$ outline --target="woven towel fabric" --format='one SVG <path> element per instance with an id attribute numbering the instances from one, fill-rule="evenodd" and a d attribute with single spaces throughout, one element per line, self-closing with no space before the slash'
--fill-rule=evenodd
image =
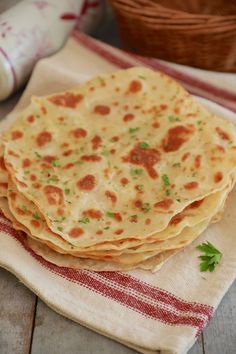
<path id="1" fill-rule="evenodd" d="M 223 296 L 236 276 L 236 241 L 234 233 L 236 225 L 235 218 L 236 194 L 235 190 L 230 196 L 223 220 L 209 227 L 203 235 L 191 245 L 168 261 L 162 269 L 155 274 L 138 270 L 126 273 L 116 272 L 101 273 L 86 271 L 77 271 L 66 268 L 61 268 L 47 262 L 35 254 L 27 247 L 23 233 L 15 231 L 4 217 L 0 215 L 0 265 L 13 273 L 49 305 L 58 312 L 98 332 L 123 343 L 143 353 L 186 353 L 210 319 Z M 62 51 L 50 58 L 42 60 L 37 64 L 30 81 L 17 107 L 2 124 L 2 129 L 6 128 L 15 118 L 18 111 L 27 105 L 32 94 L 47 94 L 69 88 L 97 74 L 138 65 L 145 65 L 167 73 L 181 82 L 191 92 L 211 100 L 215 103 L 202 99 L 199 100 L 215 112 L 235 121 L 236 103 L 236 76 L 203 71 L 184 67 L 157 60 L 141 58 L 128 54 L 92 39 L 75 31 Z M 196 245 L 205 240 L 209 240 L 223 251 L 224 256 L 219 267 L 212 273 L 202 275 L 199 271 Z"/>

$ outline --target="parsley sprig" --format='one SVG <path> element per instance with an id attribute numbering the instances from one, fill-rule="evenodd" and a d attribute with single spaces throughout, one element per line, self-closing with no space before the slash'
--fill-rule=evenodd
<path id="1" fill-rule="evenodd" d="M 212 272 L 216 269 L 215 268 L 219 263 L 221 259 L 223 254 L 217 249 L 208 241 L 204 243 L 201 243 L 203 244 L 197 246 L 197 249 L 204 253 L 204 255 L 199 256 L 200 260 L 201 260 L 200 267 L 200 271 L 203 272 L 210 271 L 208 272 Z"/>

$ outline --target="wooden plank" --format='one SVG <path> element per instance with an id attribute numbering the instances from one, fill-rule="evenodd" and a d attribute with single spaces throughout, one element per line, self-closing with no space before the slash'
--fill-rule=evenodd
<path id="1" fill-rule="evenodd" d="M 34 317 L 35 304 L 36 296 L 32 293 L 22 284 L 19 281 L 16 277 L 3 269 L 0 269 L 0 354 L 28 354 L 30 350 L 32 328 Z"/>
<path id="2" fill-rule="evenodd" d="M 121 354 L 136 354 L 136 351 L 130 349 L 116 342 L 98 334 L 82 326 L 59 315 L 46 306 L 44 303 L 39 300 L 37 307 L 35 321 L 35 327 L 33 335 L 31 354 L 39 354 L 43 353 L 58 354 L 63 354 L 67 353 L 72 354 L 84 353 L 89 354 L 100 354 L 104 353 Z"/>
<path id="3" fill-rule="evenodd" d="M 196 342 L 193 347 L 189 350 L 188 354 L 204 354 L 203 349 L 203 336 L 201 335 Z"/>
<path id="4" fill-rule="evenodd" d="M 204 332 L 204 346 L 206 354 L 232 354 L 236 353 L 236 301 L 235 303 L 236 295 L 236 280 L 230 289 L 223 299 L 219 307 L 210 323 Z"/>

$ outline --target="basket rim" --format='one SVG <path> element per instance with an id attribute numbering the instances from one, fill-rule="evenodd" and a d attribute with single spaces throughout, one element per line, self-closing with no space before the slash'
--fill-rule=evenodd
<path id="1" fill-rule="evenodd" d="M 159 14 L 164 14 L 162 15 L 167 17 L 165 18 L 171 18 L 169 17 L 174 16 L 182 18 L 189 18 L 202 20 L 204 19 L 210 21 L 222 21 L 223 18 L 226 22 L 228 20 L 232 20 L 236 21 L 236 14 L 234 15 L 231 14 L 227 15 L 204 14 L 195 14 L 185 11 L 184 11 L 168 8 L 160 4 L 155 4 L 149 0 L 145 0 L 145 3 L 150 3 L 153 5 L 149 5 L 145 6 L 143 0 L 109 0 L 115 8 L 125 7 L 131 11 L 131 12 L 135 10 L 140 11 L 141 15 L 145 12 L 151 10 L 149 11 L 153 14 L 154 9 L 158 10 Z"/>

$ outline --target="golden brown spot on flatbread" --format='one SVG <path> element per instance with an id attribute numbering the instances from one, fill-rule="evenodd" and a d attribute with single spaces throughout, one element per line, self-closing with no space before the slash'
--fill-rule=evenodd
<path id="1" fill-rule="evenodd" d="M 56 186 L 52 185 L 47 185 L 43 188 L 44 192 L 44 193 L 47 199 L 49 204 L 52 205 L 63 205 L 64 203 L 64 197 L 63 190 L 60 188 Z"/>
<path id="2" fill-rule="evenodd" d="M 47 131 L 42 131 L 44 132 L 39 133 L 36 139 L 37 144 L 39 147 L 43 147 L 44 146 L 48 143 L 51 142 L 52 138 L 52 134 L 51 133 Z"/>
<path id="3" fill-rule="evenodd" d="M 193 129 L 189 129 L 191 128 L 181 125 L 179 125 L 169 129 L 165 137 L 162 142 L 162 146 L 164 151 L 167 152 L 171 152 L 179 150 L 179 149 L 189 138 L 193 133 Z"/>
<path id="4" fill-rule="evenodd" d="M 69 233 L 69 236 L 73 238 L 76 238 L 82 235 L 84 232 L 82 228 L 72 228 Z"/>
<path id="5" fill-rule="evenodd" d="M 96 182 L 95 177 L 92 175 L 87 175 L 85 176 L 78 181 L 77 184 L 78 188 L 82 190 L 89 191 L 93 189 L 94 189 Z"/>
<path id="6" fill-rule="evenodd" d="M 21 131 L 17 130 L 13 131 L 11 134 L 12 140 L 22 139 L 21 138 L 23 137 L 23 133 Z"/>
<path id="7" fill-rule="evenodd" d="M 223 178 L 223 176 L 222 172 L 218 171 L 214 176 L 214 179 L 215 183 L 219 183 Z"/>
<path id="8" fill-rule="evenodd" d="M 188 190 L 195 189 L 198 187 L 198 182 L 194 181 L 187 183 L 184 185 L 184 188 Z"/>
<path id="9" fill-rule="evenodd" d="M 69 92 L 67 92 L 65 93 L 50 97 L 49 100 L 52 103 L 56 105 L 71 108 L 76 108 L 77 104 L 81 102 L 83 98 L 84 97 L 80 94 L 76 94 Z"/>
<path id="10" fill-rule="evenodd" d="M 110 112 L 110 107 L 109 107 L 105 105 L 98 105 L 94 107 L 94 112 L 100 115 L 108 115 Z"/>
<path id="11" fill-rule="evenodd" d="M 88 209 L 83 211 L 83 215 L 93 219 L 98 219 L 98 220 L 102 218 L 103 214 L 100 210 L 94 209 Z"/>

